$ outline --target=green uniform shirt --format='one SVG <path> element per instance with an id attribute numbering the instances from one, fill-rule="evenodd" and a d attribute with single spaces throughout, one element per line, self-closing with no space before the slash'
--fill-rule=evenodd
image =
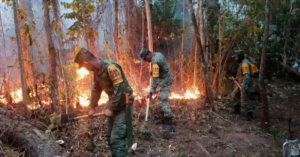
<path id="1" fill-rule="evenodd" d="M 151 60 L 152 72 L 152 78 L 150 92 L 153 93 L 154 93 L 159 83 L 163 84 L 169 80 L 173 80 L 173 76 L 169 67 L 166 59 L 163 54 L 158 52 L 154 52 Z"/>
<path id="2" fill-rule="evenodd" d="M 241 73 L 237 72 L 240 74 L 242 81 L 242 90 L 246 92 L 253 92 L 253 83 L 252 72 L 251 63 L 245 58 L 240 64 L 239 70 L 240 72 Z"/>
<path id="3" fill-rule="evenodd" d="M 103 90 L 106 92 L 109 97 L 108 108 L 112 110 L 121 110 L 125 108 L 125 93 L 132 93 L 133 91 L 128 82 L 121 67 L 115 62 L 110 60 L 104 60 L 100 59 L 101 61 L 100 70 L 98 70 L 94 71 L 94 84 L 92 90 L 90 107 L 96 107 L 100 98 L 101 94 Z"/>

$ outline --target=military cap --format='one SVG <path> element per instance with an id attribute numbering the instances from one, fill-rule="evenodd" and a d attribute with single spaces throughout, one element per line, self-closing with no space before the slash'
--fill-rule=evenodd
<path id="1" fill-rule="evenodd" d="M 143 60 L 148 51 L 148 49 L 144 48 L 140 51 L 139 56 L 139 58 L 140 56 Z"/>
<path id="2" fill-rule="evenodd" d="M 74 61 L 75 63 L 79 64 L 79 68 L 83 67 L 82 66 L 82 64 L 84 57 L 88 52 L 89 51 L 85 48 L 81 48 L 76 55 Z"/>
<path id="3" fill-rule="evenodd" d="M 244 51 L 242 50 L 234 50 L 234 55 L 231 56 L 232 58 L 238 55 L 243 54 L 244 54 Z"/>

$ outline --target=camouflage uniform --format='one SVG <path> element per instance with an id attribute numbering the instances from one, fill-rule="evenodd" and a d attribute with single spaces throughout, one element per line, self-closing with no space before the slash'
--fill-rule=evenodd
<path id="1" fill-rule="evenodd" d="M 258 65 L 254 58 L 251 57 L 246 55 L 245 53 L 245 58 L 246 58 L 250 61 L 253 74 L 253 83 L 254 93 L 253 91 L 252 95 L 257 96 L 259 101 L 260 101 L 261 97 L 260 99 L 260 91 L 258 79 L 259 77 L 259 72 Z"/>
<path id="2" fill-rule="evenodd" d="M 107 136 L 107 140 L 111 149 L 112 157 L 124 157 L 128 156 L 128 151 L 126 147 L 126 137 L 130 136 L 128 131 L 129 127 L 133 127 L 127 123 L 131 123 L 131 113 L 133 101 L 134 99 L 132 95 L 133 91 L 128 82 L 121 67 L 117 63 L 113 61 L 100 59 L 101 61 L 100 70 L 94 71 L 94 84 L 92 89 L 92 93 L 90 107 L 97 107 L 102 91 L 104 91 L 109 97 L 109 101 L 107 107 L 113 111 L 113 116 L 108 118 L 108 128 L 106 136 Z M 126 106 L 125 99 L 125 93 L 129 93 L 129 102 Z M 130 116 L 130 120 L 128 120 L 128 116 Z"/>
<path id="3" fill-rule="evenodd" d="M 162 54 L 158 52 L 154 52 L 151 60 L 152 76 L 151 82 L 150 93 L 155 93 L 156 87 L 157 89 L 158 84 L 160 84 L 160 91 L 159 93 L 160 105 L 164 113 L 164 117 L 172 117 L 172 112 L 169 103 L 168 98 L 171 86 L 172 86 L 173 81 L 173 77 L 170 70 L 166 59 L 163 54 Z M 147 51 L 146 49 L 142 49 L 139 55 L 143 58 Z"/>
<path id="4" fill-rule="evenodd" d="M 236 88 L 234 92 L 233 93 L 233 99 L 235 107 L 240 105 L 240 100 L 241 98 L 241 103 L 247 108 L 247 112 L 252 112 L 253 110 L 253 106 L 250 100 L 251 94 L 253 91 L 253 85 L 252 72 L 251 63 L 245 57 L 240 64 L 240 67 L 238 68 L 238 72 L 237 76 L 239 77 L 239 82 L 241 85 L 242 89 L 245 93 L 243 94 L 242 95 L 240 90 Z"/>

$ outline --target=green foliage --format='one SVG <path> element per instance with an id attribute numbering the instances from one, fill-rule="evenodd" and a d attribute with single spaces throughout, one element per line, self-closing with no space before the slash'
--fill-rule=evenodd
<path id="1" fill-rule="evenodd" d="M 75 41 L 80 35 L 84 36 L 84 27 L 82 13 L 82 9 L 83 9 L 82 5 L 81 0 L 73 0 L 73 2 L 69 3 L 65 2 L 61 2 L 61 6 L 62 5 L 67 9 L 72 9 L 72 12 L 68 13 L 64 13 L 61 17 L 68 19 L 76 20 L 73 25 L 71 25 L 68 29 L 67 36 L 68 34 L 69 38 L 64 40 L 62 44 L 66 44 L 72 41 Z M 85 1 L 85 12 L 87 18 L 91 13 L 95 12 L 95 6 L 91 4 L 89 0 Z M 87 31 L 88 37 L 89 38 L 95 37 L 98 38 L 98 34 L 92 27 L 88 27 Z M 88 26 L 92 26 L 92 22 L 91 24 L 89 20 L 86 20 L 87 27 Z"/>

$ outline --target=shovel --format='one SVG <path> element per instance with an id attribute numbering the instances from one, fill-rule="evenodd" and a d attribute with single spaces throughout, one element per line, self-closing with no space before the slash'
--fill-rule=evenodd
<path id="1" fill-rule="evenodd" d="M 72 114 L 62 114 L 61 117 L 61 124 L 64 124 L 75 121 L 77 120 L 90 118 L 88 115 L 78 116 L 77 117 L 75 113 L 70 113 Z M 92 115 L 92 117 L 96 117 L 104 115 L 104 112 L 100 112 L 102 113 L 97 113 Z"/>

